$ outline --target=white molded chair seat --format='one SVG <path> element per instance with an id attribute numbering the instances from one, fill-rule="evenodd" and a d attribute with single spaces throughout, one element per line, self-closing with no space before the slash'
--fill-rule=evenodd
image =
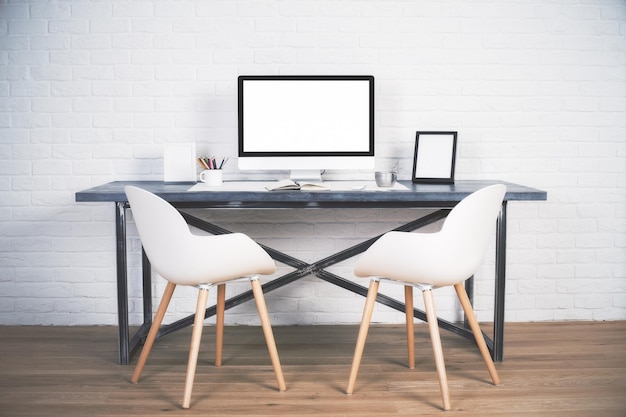
<path id="1" fill-rule="evenodd" d="M 246 235 L 239 233 L 211 236 L 194 235 L 180 213 L 166 201 L 148 191 L 128 185 L 125 190 L 144 250 L 154 269 L 168 282 L 140 356 L 131 382 L 137 383 L 144 367 L 170 301 L 176 285 L 197 286 L 199 291 L 191 343 L 182 407 L 189 409 L 209 289 L 217 284 L 216 347 L 216 366 L 221 366 L 224 323 L 225 282 L 244 277 L 249 277 L 280 392 L 286 389 L 283 375 L 258 274 L 272 274 L 276 269 L 275 263 L 263 249 Z"/>
<path id="2" fill-rule="evenodd" d="M 405 296 L 409 367 L 414 368 L 413 326 L 413 288 L 419 288 L 423 293 L 425 307 L 436 363 L 444 409 L 450 410 L 449 392 L 432 290 L 444 286 L 454 286 L 480 351 L 494 384 L 499 385 L 499 378 L 463 284 L 479 267 L 496 226 L 496 221 L 506 190 L 505 185 L 499 184 L 483 188 L 465 198 L 451 210 L 439 232 L 427 233 L 389 232 L 376 241 L 357 262 L 354 269 L 355 276 L 372 277 L 369 288 L 352 364 L 347 391 L 348 395 L 353 392 L 381 278 L 402 283 L 405 287 Z"/>

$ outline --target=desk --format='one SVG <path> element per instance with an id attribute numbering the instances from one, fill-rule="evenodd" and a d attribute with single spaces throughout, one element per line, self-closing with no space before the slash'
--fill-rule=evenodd
<path id="1" fill-rule="evenodd" d="M 537 200 L 547 200 L 547 192 L 515 184 L 498 181 L 457 181 L 453 184 L 413 184 L 408 181 L 399 181 L 407 187 L 407 191 L 319 191 L 315 192 L 293 191 L 267 192 L 251 186 L 255 191 L 229 191 L 220 189 L 198 192 L 187 191 L 193 184 L 166 184 L 160 181 L 117 181 L 77 192 L 75 197 L 77 202 L 114 202 L 116 213 L 117 290 L 119 345 L 119 364 L 128 364 L 132 355 L 145 338 L 152 321 L 151 269 L 144 252 L 142 258 L 143 278 L 143 323 L 133 337 L 129 336 L 126 234 L 126 211 L 129 207 L 123 188 L 127 185 L 135 185 L 157 194 L 179 209 L 190 208 L 234 208 L 257 209 L 280 208 L 308 209 L 319 208 L 435 208 L 439 210 L 394 229 L 400 231 L 412 231 L 444 218 L 453 206 L 469 194 L 490 184 L 503 183 L 507 185 L 507 191 L 497 222 L 495 257 L 494 331 L 492 340 L 485 334 L 486 341 L 495 361 L 503 361 L 506 255 L 506 210 L 508 201 Z M 325 268 L 363 252 L 381 236 L 377 236 L 314 263 L 307 263 L 268 247 L 262 246 L 276 261 L 289 265 L 296 270 L 262 285 L 264 292 L 272 291 L 308 275 L 314 275 L 328 282 L 363 296 L 368 292 L 366 288 L 329 272 Z M 229 231 L 183 212 L 187 223 L 213 234 L 231 233 Z M 193 323 L 193 315 L 162 327 L 157 337 L 161 337 Z M 472 332 L 465 328 L 439 318 L 439 326 L 472 340 Z M 404 305 L 391 297 L 379 294 L 376 301 L 404 313 Z M 248 291 L 226 301 L 226 309 L 231 308 L 253 298 L 252 293 Z M 471 299 L 473 292 L 473 279 L 468 279 L 465 284 Z M 414 308 L 414 317 L 426 321 L 423 311 Z M 206 309 L 206 318 L 215 314 L 215 305 Z"/>

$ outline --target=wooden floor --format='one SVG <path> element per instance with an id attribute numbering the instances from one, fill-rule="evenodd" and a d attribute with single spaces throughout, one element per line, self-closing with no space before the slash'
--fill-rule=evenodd
<path id="1" fill-rule="evenodd" d="M 213 328 L 205 328 L 190 410 L 180 409 L 190 337 L 189 328 L 157 341 L 139 384 L 134 385 L 129 382 L 134 366 L 117 365 L 116 329 L 111 327 L 0 327 L 0 417 L 30 416 L 201 416 L 377 416 L 406 415 L 576 417 L 626 416 L 626 322 L 569 323 L 509 323 L 506 327 L 505 361 L 497 365 L 503 385 L 493 387 L 474 344 L 444 330 L 442 336 L 451 393 L 452 411 L 441 411 L 441 401 L 427 329 L 422 323 L 416 327 L 416 370 L 407 369 L 404 331 L 402 326 L 376 326 L 371 329 L 354 395 L 346 396 L 345 391 L 357 330 L 357 326 L 276 327 L 275 334 L 287 384 L 287 392 L 278 392 L 260 327 L 226 327 L 224 363 L 220 369 L 213 366 Z"/>

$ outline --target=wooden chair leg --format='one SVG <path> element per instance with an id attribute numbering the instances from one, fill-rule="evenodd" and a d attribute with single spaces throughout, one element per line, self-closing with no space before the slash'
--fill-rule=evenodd
<path id="1" fill-rule="evenodd" d="M 286 386 L 282 370 L 269 318 L 269 316 L 260 282 L 258 279 L 251 279 L 251 283 L 254 296 L 266 341 L 271 360 L 275 373 L 278 385 L 280 391 L 286 391 Z"/>
<path id="2" fill-rule="evenodd" d="M 409 285 L 405 285 L 405 302 L 406 324 L 407 339 L 408 359 L 408 365 L 409 369 L 414 369 L 415 365 L 414 344 L 414 332 L 413 291 L 413 287 Z"/>
<path id="3" fill-rule="evenodd" d="M 199 291 L 193 329 L 185 384 L 183 399 L 182 408 L 186 409 L 190 407 L 190 403 L 198 356 L 205 317 L 205 311 L 207 303 L 209 290 L 206 288 L 200 288 Z"/>
<path id="4" fill-rule="evenodd" d="M 225 290 L 226 284 L 219 284 L 217 288 L 216 321 L 216 347 L 215 366 L 219 368 L 222 364 L 223 344 L 224 327 L 225 297 Z"/>
<path id="5" fill-rule="evenodd" d="M 379 281 L 376 279 L 372 279 L 370 283 L 358 336 L 349 377 L 348 386 L 346 392 L 349 396 L 353 393 L 364 348 L 374 308 L 379 286 Z"/>
<path id="6" fill-rule="evenodd" d="M 428 289 L 423 291 L 423 295 L 424 299 L 427 318 L 435 359 L 436 368 L 438 374 L 443 405 L 444 410 L 451 410 L 450 398 L 445 365 L 440 337 L 432 290 Z"/>
<path id="7" fill-rule="evenodd" d="M 465 313 L 466 318 L 474 335 L 478 347 L 494 384 L 495 385 L 500 385 L 500 380 L 498 374 L 481 331 L 469 298 L 463 284 L 463 283 L 454 285 L 455 289 Z"/>
<path id="8" fill-rule="evenodd" d="M 170 282 L 168 282 L 148 334 L 143 347 L 132 377 L 131 382 L 136 383 L 138 382 L 159 330 L 176 285 Z"/>

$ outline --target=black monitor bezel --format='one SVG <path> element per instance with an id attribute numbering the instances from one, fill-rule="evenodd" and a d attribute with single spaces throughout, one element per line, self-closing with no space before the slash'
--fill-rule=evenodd
<path id="1" fill-rule="evenodd" d="M 288 156 L 299 157 L 334 156 L 374 156 L 375 137 L 374 108 L 375 110 L 374 93 L 374 76 L 368 75 L 240 75 L 238 78 L 238 157 L 271 157 L 275 156 L 282 157 Z M 299 81 L 303 80 L 310 81 L 320 80 L 327 81 L 331 81 L 335 80 L 342 81 L 348 80 L 365 81 L 369 81 L 369 142 L 367 151 L 310 151 L 304 152 L 288 151 L 258 152 L 244 151 L 244 131 L 243 127 L 244 117 L 243 110 L 244 82 L 250 80 L 283 80 L 288 81 L 292 80 Z"/>

